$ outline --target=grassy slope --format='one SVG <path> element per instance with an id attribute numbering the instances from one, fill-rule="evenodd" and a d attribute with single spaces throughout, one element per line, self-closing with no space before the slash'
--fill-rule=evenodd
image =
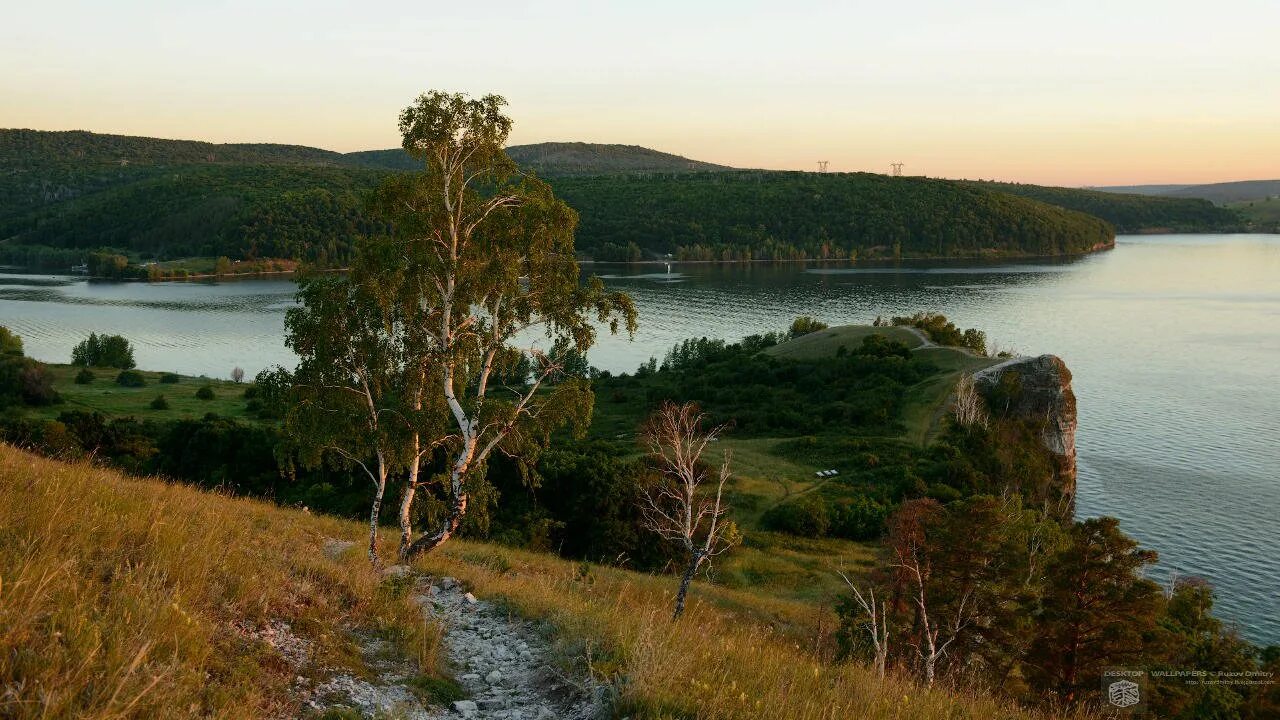
<path id="1" fill-rule="evenodd" d="M 901 342 L 926 357 L 939 368 L 939 372 L 910 389 L 905 400 L 902 419 L 907 431 L 899 439 L 921 446 L 926 445 L 937 429 L 938 420 L 959 376 L 994 363 L 993 359 L 974 356 L 962 350 L 940 346 L 921 348 L 921 339 L 917 334 L 903 327 L 878 327 L 863 325 L 836 326 L 802 336 L 768 349 L 764 352 L 779 358 L 814 359 L 833 356 L 841 346 L 852 349 L 867 336 L 879 334 Z"/>
<path id="2" fill-rule="evenodd" d="M 253 421 L 253 417 L 247 413 L 243 393 L 246 385 L 226 381 L 180 375 L 177 384 L 160 384 L 159 379 L 163 372 L 140 371 L 148 383 L 142 387 L 122 387 L 114 382 L 119 370 L 104 368 L 92 369 L 97 378 L 89 384 L 79 385 L 73 381 L 80 368 L 75 366 L 50 364 L 49 369 L 54 378 L 54 386 L 65 402 L 56 405 L 28 409 L 30 416 L 54 419 L 62 412 L 70 410 L 97 411 L 109 416 L 133 415 L 141 419 L 166 420 L 203 417 L 208 412 L 245 421 Z M 207 384 L 214 390 L 214 400 L 200 400 L 195 397 L 196 390 Z M 152 410 L 149 404 L 162 393 L 170 406 L 168 410 Z"/>
<path id="3" fill-rule="evenodd" d="M 236 500 L 182 486 L 125 477 L 115 472 L 43 459 L 0 444 L 0 687 L 0 717 L 16 718 L 289 717 L 298 710 L 290 687 L 296 672 L 274 651 L 237 628 L 253 628 L 268 620 L 282 620 L 315 645 L 312 667 L 361 667 L 346 626 L 380 630 L 411 645 L 422 625 L 409 604 L 377 591 L 378 578 L 355 548 L 334 561 L 321 551 L 326 537 L 360 539 L 359 524 L 282 509 L 265 502 Z"/>
<path id="4" fill-rule="evenodd" d="M 0 684 L 9 690 L 0 703 L 5 718 L 285 717 L 297 712 L 290 686 L 294 672 L 274 650 L 234 629 L 280 618 L 317 645 L 313 668 L 358 666 L 346 626 L 379 628 L 412 649 L 419 625 L 408 605 L 383 591 L 355 548 L 332 560 L 322 552 L 326 537 L 360 541 L 363 524 L 332 519 L 74 464 L 58 463 L 0 445 Z M 626 676 L 619 695 L 620 709 L 634 717 L 799 718 L 1016 718 L 1030 714 L 973 694 L 921 689 L 902 679 L 877 680 L 862 666 L 829 663 L 831 618 L 812 605 L 696 583 L 687 617 L 675 626 L 667 619 L 673 578 L 588 566 L 544 555 L 456 541 L 416 564 L 422 571 L 457 576 L 484 596 L 505 598 L 515 612 L 551 620 L 567 659 L 588 663 L 602 677 Z"/>
<path id="5" fill-rule="evenodd" d="M 815 472 L 829 468 L 820 461 L 806 461 L 780 455 L 773 449 L 794 437 L 735 438 L 731 432 L 717 444 L 717 449 L 731 450 L 735 477 L 730 486 L 734 520 L 749 531 L 747 546 L 719 563 L 717 581 L 728 586 L 750 588 L 756 593 L 780 599 L 829 604 L 845 587 L 832 570 L 841 566 L 855 570 L 873 563 L 876 546 L 839 539 L 805 539 L 761 529 L 760 519 L 771 507 L 825 486 L 830 480 L 815 477 Z M 919 349 L 941 370 L 909 391 L 901 416 L 906 432 L 889 440 L 923 447 L 933 438 L 959 375 L 997 362 L 951 348 L 935 347 Z M 883 334 L 917 348 L 921 338 L 905 328 L 852 325 L 829 328 L 777 345 L 764 352 L 781 358 L 810 359 L 833 356 L 841 345 L 853 347 L 869 334 Z M 634 436 L 637 419 L 644 414 L 645 402 L 638 396 L 618 404 L 602 396 L 596 401 L 591 434 L 603 438 L 625 438 Z"/>
<path id="6" fill-rule="evenodd" d="M 1271 225 L 1280 224 L 1280 200 L 1255 200 L 1232 203 L 1227 206 L 1239 212 L 1251 222 L 1259 225 L 1266 224 Z"/>

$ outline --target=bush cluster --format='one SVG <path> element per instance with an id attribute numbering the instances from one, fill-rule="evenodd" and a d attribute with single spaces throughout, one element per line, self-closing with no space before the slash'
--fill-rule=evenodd
<path id="1" fill-rule="evenodd" d="M 71 361 L 73 365 L 89 367 L 105 367 L 121 369 L 131 369 L 136 366 L 132 346 L 123 336 L 91 333 L 89 337 L 73 348 Z"/>

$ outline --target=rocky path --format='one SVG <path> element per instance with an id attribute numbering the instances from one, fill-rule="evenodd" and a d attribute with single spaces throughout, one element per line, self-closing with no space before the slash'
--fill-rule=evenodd
<path id="1" fill-rule="evenodd" d="M 453 703 L 452 714 L 472 718 L 497 718 L 513 720 L 586 720 L 600 716 L 603 705 L 603 688 L 595 686 L 588 678 L 578 677 L 560 667 L 552 645 L 533 623 L 509 615 L 501 609 L 464 592 L 460 585 L 450 577 L 427 587 L 429 602 L 423 603 L 429 614 L 445 623 L 447 655 L 470 699 Z"/>
<path id="2" fill-rule="evenodd" d="M 454 578 L 418 578 L 412 599 L 421 607 L 427 621 L 442 622 L 448 668 L 467 693 L 466 699 L 454 701 L 448 707 L 425 706 L 410 688 L 414 675 L 412 664 L 389 653 L 386 644 L 374 638 L 360 639 L 365 661 L 376 677 L 372 680 L 340 673 L 311 691 L 310 710 L 319 711 L 346 705 L 368 718 L 399 717 L 408 720 L 500 719 L 505 720 L 588 720 L 606 715 L 605 689 L 581 674 L 564 671 L 550 639 L 534 623 L 510 615 L 501 608 L 471 595 Z"/>

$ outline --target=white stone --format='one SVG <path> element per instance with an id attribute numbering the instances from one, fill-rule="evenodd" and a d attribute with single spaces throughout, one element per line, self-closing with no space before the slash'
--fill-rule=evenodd
<path id="1" fill-rule="evenodd" d="M 477 603 L 477 598 L 471 593 L 469 592 L 463 595 L 465 601 L 469 604 L 473 605 Z"/>
<path id="2" fill-rule="evenodd" d="M 411 573 L 411 568 L 406 565 L 394 565 L 386 567 L 383 571 L 384 577 L 401 577 L 406 576 Z"/>
<path id="3" fill-rule="evenodd" d="M 497 684 L 501 682 L 503 677 L 501 672 L 497 670 L 493 670 L 485 676 L 485 680 L 491 685 Z"/>
<path id="4" fill-rule="evenodd" d="M 474 713 L 477 709 L 477 705 L 474 701 L 468 700 L 459 700 L 452 703 L 454 710 L 458 712 L 466 714 L 469 713 Z"/>

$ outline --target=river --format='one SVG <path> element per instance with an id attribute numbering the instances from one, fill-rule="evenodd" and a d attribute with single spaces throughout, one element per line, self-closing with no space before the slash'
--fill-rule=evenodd
<path id="1" fill-rule="evenodd" d="M 633 340 L 604 336 L 589 355 L 593 365 L 614 371 L 630 370 L 688 336 L 734 338 L 787 326 L 796 315 L 810 314 L 832 324 L 869 322 L 874 318 L 926 309 L 941 312 L 962 326 L 987 330 L 991 345 L 1028 354 L 1055 353 L 1072 369 L 1079 406 L 1079 514 L 1119 517 L 1125 530 L 1162 555 L 1153 577 L 1164 580 L 1171 572 L 1208 578 L 1219 590 L 1218 612 L 1256 642 L 1280 643 L 1280 312 L 1280 235 L 1167 235 L 1119 238 L 1115 250 L 1061 263 L 947 264 L 892 268 L 834 266 L 677 264 L 671 267 L 587 266 L 613 286 L 631 293 L 640 308 L 641 329 Z M 281 340 L 283 313 L 292 303 L 292 284 L 286 280 L 251 280 L 220 283 L 94 283 L 67 277 L 0 275 L 0 322 L 23 336 L 29 356 L 66 363 L 72 346 L 91 331 L 125 334 L 133 342 L 140 367 L 224 377 L 237 365 L 252 374 L 266 365 L 292 362 Z"/>

